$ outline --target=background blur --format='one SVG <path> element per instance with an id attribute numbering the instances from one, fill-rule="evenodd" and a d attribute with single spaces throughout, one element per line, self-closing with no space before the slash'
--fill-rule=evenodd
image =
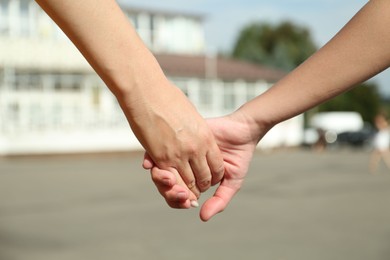
<path id="1" fill-rule="evenodd" d="M 0 259 L 131 259 L 194 259 L 202 258 L 244 259 L 389 259 L 390 230 L 389 217 L 390 170 L 381 161 L 375 166 L 379 169 L 370 172 L 372 142 L 377 130 L 373 120 L 378 113 L 389 116 L 389 70 L 344 95 L 280 124 L 270 131 L 260 143 L 245 186 L 229 208 L 209 223 L 200 223 L 196 210 L 178 211 L 169 209 L 153 187 L 149 175 L 141 169 L 142 148 L 132 133 L 115 99 L 77 50 L 43 11 L 32 0 L 0 0 Z M 204 117 L 220 116 L 232 112 L 242 104 L 265 91 L 324 44 L 364 5 L 365 1 L 261 1 L 185 1 L 119 1 L 123 10 L 149 48 L 153 51 L 167 77 L 183 91 Z"/>
<path id="2" fill-rule="evenodd" d="M 233 1 L 228 5 L 222 5 L 217 1 L 206 4 L 192 1 L 183 6 L 171 1 L 142 4 L 136 1 L 121 1 L 123 10 L 146 44 L 154 53 L 167 77 L 185 93 L 203 116 L 210 117 L 228 114 L 244 103 L 265 91 L 286 74 L 302 62 L 322 45 L 333 31 L 337 31 L 361 5 L 342 3 L 330 20 L 339 22 L 330 31 L 329 23 L 320 15 L 336 3 L 320 2 L 316 4 L 299 1 L 294 5 L 279 0 L 267 5 Z M 108 151 L 122 151 L 139 150 L 141 146 L 131 132 L 115 99 L 74 46 L 33 0 L 0 0 L 0 155 L 41 154 Z M 356 141 L 346 141 L 363 144 L 370 136 L 373 119 L 378 112 L 388 110 L 388 99 L 385 90 L 386 80 L 371 81 L 328 103 L 280 124 L 270 131 L 258 146 L 263 149 L 312 145 L 321 135 L 318 131 L 331 132 L 332 136 L 347 132 L 357 133 L 360 139 Z M 338 128 L 331 127 L 339 124 L 323 124 L 311 118 L 319 112 L 357 112 L 362 117 L 332 114 L 332 118 L 341 122 L 352 122 L 350 118 L 354 117 L 354 124 L 345 123 Z M 316 13 L 321 22 L 313 18 Z M 327 139 L 336 143 L 337 138 Z M 242 14 L 248 9 L 247 16 Z M 291 8 L 291 15 L 286 15 Z M 237 7 L 237 15 L 233 12 Z"/>
<path id="3" fill-rule="evenodd" d="M 87 156 L 3 158 L 0 162 L 0 260 L 60 260 L 153 259 L 176 260 L 215 259 L 326 260 L 330 259 L 341 260 L 388 260 L 390 256 L 390 188 L 390 173 L 382 167 L 376 176 L 368 173 L 368 157 L 366 152 L 337 151 L 314 153 L 309 150 L 279 151 L 271 153 L 259 153 L 255 155 L 243 188 L 225 211 L 206 223 L 201 222 L 198 216 L 198 209 L 184 210 L 175 210 L 167 207 L 151 182 L 149 174 L 140 168 L 141 154 L 112 154 Z M 201 203 L 212 194 L 210 192 L 202 195 Z"/>

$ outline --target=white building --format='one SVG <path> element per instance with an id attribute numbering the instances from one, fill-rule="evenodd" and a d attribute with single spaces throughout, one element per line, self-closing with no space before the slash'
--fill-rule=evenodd
<path id="1" fill-rule="evenodd" d="M 114 97 L 74 46 L 34 1 L 24 0 L 0 0 L 0 155 L 41 153 L 97 151 L 112 151 L 136 149 L 142 148 L 129 129 L 127 122 Z M 123 7 L 124 11 L 133 23 L 141 37 L 153 52 L 168 77 L 187 94 L 189 98 L 204 116 L 218 116 L 231 112 L 243 103 L 264 91 L 273 83 L 281 77 L 283 73 L 243 62 L 206 56 L 203 32 L 202 16 L 182 13 L 164 12 Z M 302 138 L 302 117 L 298 117 L 274 128 L 261 143 L 264 147 L 272 147 L 282 145 L 299 145 Z"/>

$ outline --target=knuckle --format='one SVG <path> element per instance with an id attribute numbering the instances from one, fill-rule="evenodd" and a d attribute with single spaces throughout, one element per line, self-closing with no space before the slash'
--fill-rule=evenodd
<path id="1" fill-rule="evenodd" d="M 168 177 L 164 177 L 163 175 L 159 174 L 153 174 L 152 172 L 151 178 L 153 182 L 157 187 L 163 186 L 170 186 L 171 184 L 172 183 L 170 178 Z"/>
<path id="2" fill-rule="evenodd" d="M 186 148 L 185 149 L 187 154 L 188 154 L 192 156 L 197 156 L 199 153 L 199 146 L 194 142 L 190 142 L 186 144 Z"/>
<path id="3" fill-rule="evenodd" d="M 215 173 L 212 175 L 222 176 L 224 173 L 225 169 L 223 164 L 221 164 L 217 167 L 216 167 L 213 173 Z"/>
<path id="4" fill-rule="evenodd" d="M 194 180 L 188 184 L 187 185 L 187 186 L 192 193 L 198 198 L 200 197 L 200 191 L 199 191 L 197 186 L 196 185 L 195 180 Z"/>
<path id="5" fill-rule="evenodd" d="M 218 183 L 222 180 L 224 176 L 225 170 L 225 169 L 223 165 L 213 170 L 212 179 L 212 185 L 214 185 Z"/>
<path id="6" fill-rule="evenodd" d="M 206 191 L 211 185 L 211 179 L 209 178 L 205 178 L 207 179 L 203 179 L 199 181 L 198 180 L 198 184 L 197 182 L 199 188 L 201 191 L 202 192 Z"/>
<path id="7" fill-rule="evenodd" d="M 163 152 L 158 152 L 160 153 L 155 154 L 155 163 L 162 164 L 164 164 L 168 162 L 169 161 L 169 157 L 167 153 Z"/>
<path id="8" fill-rule="evenodd" d="M 187 185 L 187 187 L 191 190 L 193 190 L 195 187 L 195 180 L 190 180 L 190 181 Z"/>
<path id="9" fill-rule="evenodd" d="M 162 151 L 153 156 L 155 157 L 154 160 L 156 164 L 160 167 L 165 167 L 176 166 L 178 165 L 181 158 L 180 155 L 180 153 L 172 153 L 168 151 Z"/>
<path id="10" fill-rule="evenodd" d="M 159 177 L 155 174 L 152 173 L 151 176 L 151 178 L 154 183 L 158 183 L 159 181 Z"/>

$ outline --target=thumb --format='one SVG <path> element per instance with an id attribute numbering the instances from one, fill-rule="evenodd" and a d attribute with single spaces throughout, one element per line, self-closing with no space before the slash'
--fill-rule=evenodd
<path id="1" fill-rule="evenodd" d="M 242 180 L 234 181 L 238 183 L 233 183 L 230 181 L 224 179 L 221 183 L 212 197 L 205 201 L 200 211 L 200 217 L 202 221 L 207 221 L 217 214 L 223 211 L 227 206 L 233 197 L 239 190 L 242 184 Z"/>

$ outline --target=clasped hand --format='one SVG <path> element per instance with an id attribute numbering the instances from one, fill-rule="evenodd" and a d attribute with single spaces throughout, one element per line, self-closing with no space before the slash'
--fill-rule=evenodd
<path id="1" fill-rule="evenodd" d="M 200 210 L 200 217 L 203 221 L 207 221 L 215 215 L 225 209 L 232 198 L 241 188 L 256 146 L 259 140 L 258 136 L 254 135 L 250 124 L 243 115 L 237 112 L 228 116 L 206 120 L 208 125 L 214 136 L 223 158 L 224 168 L 224 176 L 213 196 L 205 201 Z M 184 183 L 181 177 L 181 173 L 175 169 L 166 170 L 159 168 L 148 154 L 145 154 L 143 165 L 144 169 L 150 169 L 152 178 L 160 194 L 165 198 L 168 205 L 173 208 L 189 208 L 191 205 L 191 200 L 195 200 L 196 196 L 192 193 Z"/>

